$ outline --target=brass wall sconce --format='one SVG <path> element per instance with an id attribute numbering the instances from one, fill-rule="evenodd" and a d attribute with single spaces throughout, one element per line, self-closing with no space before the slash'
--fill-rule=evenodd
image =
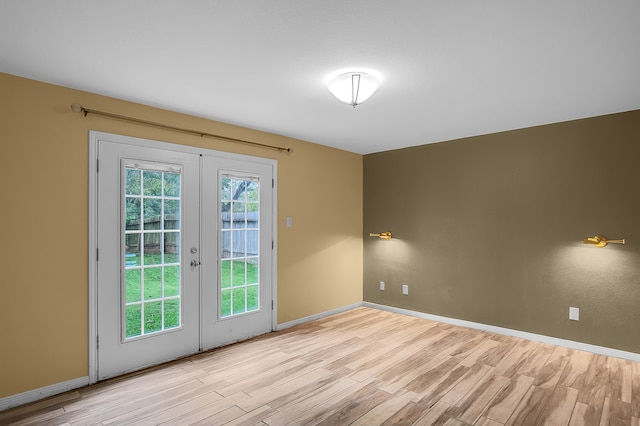
<path id="1" fill-rule="evenodd" d="M 625 245 L 625 239 L 608 240 L 605 236 L 599 235 L 595 235 L 597 236 L 587 238 L 582 240 L 582 244 L 589 244 L 594 245 L 599 248 L 603 248 L 610 243 L 621 244 Z"/>
<path id="2" fill-rule="evenodd" d="M 392 238 L 392 233 L 389 231 L 384 231 L 386 232 L 378 233 L 370 233 L 369 236 L 372 237 L 379 237 L 380 239 L 389 240 Z"/>

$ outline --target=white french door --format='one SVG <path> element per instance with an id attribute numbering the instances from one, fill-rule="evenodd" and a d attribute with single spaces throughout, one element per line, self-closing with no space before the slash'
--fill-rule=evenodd
<path id="1" fill-rule="evenodd" d="M 268 213 L 273 210 L 271 165 L 211 157 L 203 157 L 203 186 L 214 188 L 206 191 L 202 199 L 204 216 L 202 222 L 202 243 L 203 253 L 216 253 L 216 258 L 202 263 L 203 291 L 202 295 L 203 329 L 203 347 L 210 348 L 237 341 L 239 336 L 252 336 L 271 331 L 272 300 L 271 269 L 267 262 L 273 249 L 273 233 L 271 226 L 265 226 L 264 220 L 270 221 Z"/>
<path id="2" fill-rule="evenodd" d="M 98 192 L 97 266 L 98 278 L 97 294 L 98 306 L 98 378 L 102 379 L 198 351 L 199 347 L 198 309 L 199 273 L 195 267 L 190 267 L 191 247 L 199 248 L 199 155 L 100 141 L 98 148 L 99 171 L 97 178 Z"/>
<path id="3" fill-rule="evenodd" d="M 95 281 L 90 287 L 90 380 L 96 381 L 271 331 L 274 323 L 273 306 L 274 256 L 273 252 L 274 162 L 266 160 L 125 137 L 91 132 L 91 152 L 97 162 L 92 174 L 95 186 L 90 248 L 95 245 L 96 259 L 90 262 L 90 272 L 95 272 Z"/>

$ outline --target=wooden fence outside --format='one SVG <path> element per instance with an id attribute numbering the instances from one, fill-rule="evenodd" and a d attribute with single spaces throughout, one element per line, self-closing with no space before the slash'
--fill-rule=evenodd
<path id="1" fill-rule="evenodd" d="M 222 258 L 242 256 L 257 256 L 259 252 L 259 212 L 237 213 L 223 212 L 221 216 L 222 222 Z M 158 254 L 161 250 L 161 244 L 162 232 L 144 233 L 144 240 L 145 254 Z M 164 241 L 165 253 L 179 253 L 179 232 L 164 232 Z M 139 240 L 141 233 L 128 233 L 125 239 L 127 252 L 139 254 L 140 248 Z M 144 231 L 161 230 L 161 215 L 144 218 Z M 165 215 L 164 230 L 178 230 L 180 225 L 180 219 L 177 214 Z M 140 219 L 127 220 L 126 230 L 140 230 Z M 233 233 L 233 256 L 232 255 L 232 234 Z"/>

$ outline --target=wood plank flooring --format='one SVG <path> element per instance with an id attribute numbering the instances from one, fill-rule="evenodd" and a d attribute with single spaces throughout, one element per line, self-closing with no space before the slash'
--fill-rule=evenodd
<path id="1" fill-rule="evenodd" d="M 640 363 L 449 325 L 369 308 L 358 308 L 299 326 L 70 392 L 0 413 L 0 424 L 25 425 L 205 425 L 481 425 L 640 425 Z"/>

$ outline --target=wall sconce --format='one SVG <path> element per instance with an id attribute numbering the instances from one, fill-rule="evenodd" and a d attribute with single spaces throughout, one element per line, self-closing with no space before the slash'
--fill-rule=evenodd
<path id="1" fill-rule="evenodd" d="M 389 240 L 392 238 L 392 233 L 389 231 L 384 231 L 386 232 L 378 233 L 370 233 L 369 236 L 372 237 L 379 237 L 380 239 Z"/>
<path id="2" fill-rule="evenodd" d="M 595 235 L 597 236 L 587 238 L 582 240 L 582 244 L 589 244 L 594 245 L 599 248 L 603 248 L 610 243 L 621 244 L 625 245 L 625 239 L 608 240 L 605 236 L 599 235 Z"/>

